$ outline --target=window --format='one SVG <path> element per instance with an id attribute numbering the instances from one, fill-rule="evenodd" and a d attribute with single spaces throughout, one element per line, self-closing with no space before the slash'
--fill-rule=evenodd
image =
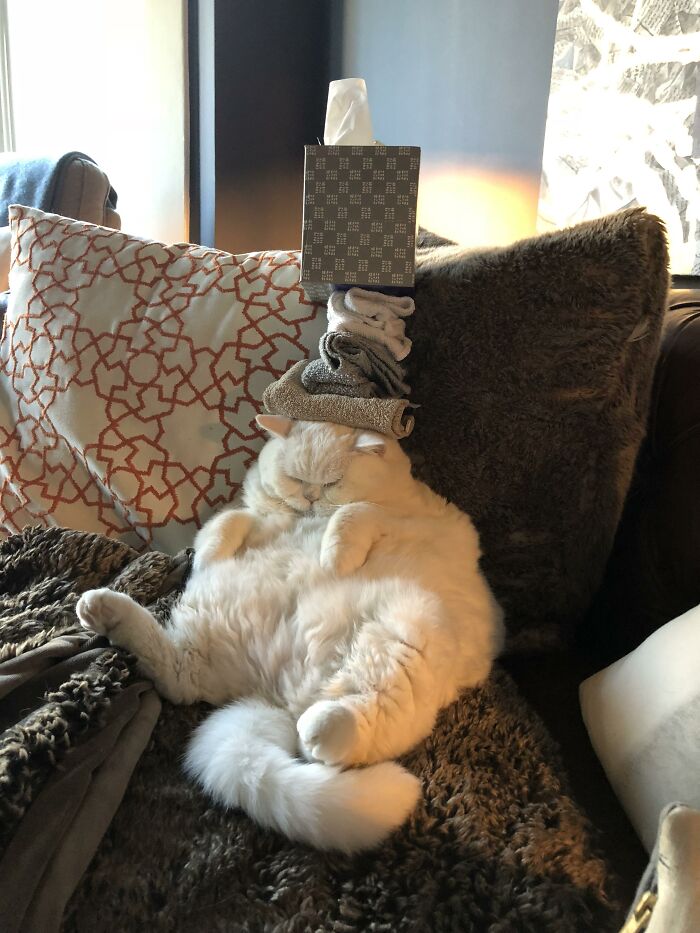
<path id="1" fill-rule="evenodd" d="M 543 162 L 543 180 L 539 211 L 539 228 L 543 230 L 567 225 L 640 204 L 665 220 L 669 236 L 672 272 L 683 275 L 700 273 L 700 4 L 695 0 L 561 0 L 559 8 Z"/>
<path id="2" fill-rule="evenodd" d="M 16 0 L 7 0 L 10 72 L 15 151 L 34 155 L 57 154 L 78 149 L 91 156 L 107 174 L 117 192 L 123 228 L 133 234 L 174 242 L 188 239 L 187 166 L 187 124 L 185 0 Z"/>

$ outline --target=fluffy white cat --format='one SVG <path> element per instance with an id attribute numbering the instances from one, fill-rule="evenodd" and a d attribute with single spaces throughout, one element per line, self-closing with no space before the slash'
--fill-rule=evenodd
<path id="1" fill-rule="evenodd" d="M 376 845 L 409 816 L 420 794 L 419 780 L 390 759 L 401 755 L 430 733 L 438 711 L 487 676 L 502 643 L 502 615 L 479 568 L 479 541 L 469 517 L 411 477 L 410 462 L 395 440 L 329 423 L 294 422 L 275 416 L 259 416 L 258 422 L 272 435 L 244 481 L 241 508 L 226 509 L 207 523 L 196 536 L 193 572 L 166 629 L 128 596 L 104 588 L 84 593 L 76 609 L 83 625 L 134 653 L 162 695 L 176 704 L 203 700 L 220 707 L 197 729 L 186 756 L 185 768 L 220 804 L 242 808 L 261 824 L 320 848 L 356 852 Z"/>

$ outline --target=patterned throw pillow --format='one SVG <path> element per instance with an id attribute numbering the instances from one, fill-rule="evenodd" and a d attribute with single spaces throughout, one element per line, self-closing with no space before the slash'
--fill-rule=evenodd
<path id="1" fill-rule="evenodd" d="M 104 533 L 139 547 L 152 546 L 172 552 L 191 543 L 195 531 L 214 511 L 232 499 L 263 441 L 254 420 L 265 386 L 315 349 L 326 322 L 320 306 L 309 302 L 299 284 L 299 255 L 294 252 L 268 252 L 236 256 L 189 244 L 168 246 L 17 205 L 10 210 L 12 241 L 11 295 L 0 346 L 0 525 L 7 534 L 32 523 L 54 524 Z"/>

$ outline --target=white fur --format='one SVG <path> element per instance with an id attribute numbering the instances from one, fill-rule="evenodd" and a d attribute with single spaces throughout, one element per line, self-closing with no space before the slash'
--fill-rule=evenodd
<path id="1" fill-rule="evenodd" d="M 297 737 L 294 719 L 287 711 L 272 707 L 260 700 L 247 699 L 213 712 L 197 731 L 187 753 L 185 768 L 221 805 L 240 807 L 263 826 L 278 829 L 291 839 L 307 842 L 321 849 L 338 849 L 350 853 L 376 845 L 408 816 L 415 806 L 420 792 L 419 780 L 391 761 L 370 768 L 344 770 L 318 763 L 304 763 L 295 758 Z"/>
<path id="2" fill-rule="evenodd" d="M 193 573 L 166 629 L 127 596 L 108 590 L 89 591 L 77 604 L 82 623 L 132 651 L 163 695 L 177 704 L 204 700 L 219 706 L 239 700 L 211 715 L 196 733 L 187 755 L 187 770 L 219 803 L 244 809 L 260 823 L 318 847 L 354 852 L 374 846 L 409 815 L 418 797 L 418 781 L 394 763 L 379 764 L 400 755 L 430 733 L 438 710 L 487 676 L 502 641 L 502 616 L 480 571 L 478 537 L 468 517 L 411 477 L 409 461 L 394 440 L 344 427 L 261 416 L 260 421 L 273 435 L 245 480 L 242 507 L 218 513 L 196 536 Z"/>

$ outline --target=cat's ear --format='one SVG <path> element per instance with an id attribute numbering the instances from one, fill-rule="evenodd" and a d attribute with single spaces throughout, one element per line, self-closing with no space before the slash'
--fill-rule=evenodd
<path id="1" fill-rule="evenodd" d="M 368 453 L 377 455 L 383 457 L 386 450 L 386 439 L 382 436 L 378 434 L 366 432 L 362 432 L 357 435 L 355 442 L 355 449 L 364 453 Z"/>
<path id="2" fill-rule="evenodd" d="M 269 433 L 278 437 L 283 438 L 287 437 L 294 422 L 290 419 L 282 416 L 264 414 L 255 416 L 257 424 Z"/>

